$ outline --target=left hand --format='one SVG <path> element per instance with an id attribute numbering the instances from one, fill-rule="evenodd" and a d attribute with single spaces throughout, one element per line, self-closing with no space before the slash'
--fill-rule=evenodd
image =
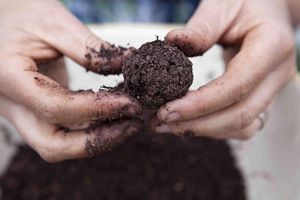
<path id="1" fill-rule="evenodd" d="M 279 92 L 290 80 L 294 76 L 296 68 L 295 57 L 295 45 L 293 33 L 285 0 L 268 0 L 264 1 L 256 0 L 242 0 L 238 1 L 234 0 L 225 1 L 221 0 L 204 0 L 184 28 L 171 31 L 166 37 L 168 41 L 174 44 L 189 56 L 199 56 L 216 43 L 221 44 L 224 48 L 224 56 L 226 64 L 226 71 L 223 75 L 197 90 L 188 92 L 183 98 L 170 102 L 160 108 L 157 114 L 157 118 L 154 123 L 154 130 L 159 133 L 173 133 L 181 135 L 188 131 L 193 133 L 197 136 L 205 136 L 222 139 L 230 138 L 247 139 L 254 135 L 261 125 L 258 115 L 267 110 Z"/>
<path id="2" fill-rule="evenodd" d="M 83 66 L 86 70 L 90 70 L 100 74 L 109 74 L 120 73 L 123 61 L 131 54 L 131 49 L 120 48 L 110 44 L 97 36 L 68 11 L 63 6 L 58 0 L 12 0 L 8 1 L 0 1 L 0 114 L 12 124 L 28 145 L 32 148 L 45 160 L 49 162 L 54 162 L 91 156 L 107 151 L 137 132 L 140 127 L 140 120 L 136 119 L 140 114 L 142 109 L 139 103 L 126 94 L 102 90 L 97 92 L 89 91 L 70 91 L 67 86 L 67 76 L 64 64 L 60 59 L 63 55 L 68 57 Z"/>

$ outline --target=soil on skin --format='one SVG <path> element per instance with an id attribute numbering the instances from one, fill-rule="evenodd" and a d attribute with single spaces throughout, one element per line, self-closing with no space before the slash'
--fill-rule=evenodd
<path id="1" fill-rule="evenodd" d="M 67 161 L 55 164 L 45 163 L 32 149 L 20 145 L 18 152 L 5 173 L 0 179 L 0 186 L 2 190 L 2 198 L 0 190 L 0 199 L 7 200 L 87 200 L 169 200 L 246 200 L 245 193 L 244 181 L 226 142 L 218 140 L 188 136 L 180 137 L 167 134 L 163 135 L 152 133 L 145 129 L 106 153 L 92 158 Z M 174 46 L 162 41 L 157 40 L 143 45 L 134 54 L 123 66 L 124 80 L 124 90 L 137 99 L 144 105 L 155 109 L 168 101 L 181 97 L 186 93 L 193 80 L 192 64 L 185 55 Z M 104 56 L 111 59 L 116 55 L 122 54 L 123 49 L 112 52 L 101 48 L 100 51 L 90 51 L 97 56 Z M 103 88 L 109 92 L 123 92 L 121 84 L 116 91 L 111 88 Z M 87 151 L 91 154 L 97 154 L 89 145 Z M 105 69 L 99 68 L 98 72 L 108 72 L 109 68 Z M 76 91 L 81 95 L 91 91 Z M 92 59 L 92 54 L 86 54 L 87 59 Z M 99 94 L 94 100 L 99 100 L 103 97 Z M 128 112 L 126 107 L 120 114 Z"/>
<path id="2" fill-rule="evenodd" d="M 101 46 L 98 51 L 96 48 L 87 47 L 87 52 L 85 55 L 85 57 L 88 63 L 90 63 L 86 67 L 87 71 L 91 70 L 92 71 L 102 74 L 102 75 L 117 74 L 121 73 L 120 67 L 116 67 L 115 65 L 122 66 L 123 62 L 123 60 L 127 57 L 126 53 L 129 49 L 133 50 L 133 48 L 132 47 L 128 48 L 111 44 L 107 44 L 106 46 L 102 45 Z"/>
<path id="3" fill-rule="evenodd" d="M 181 97 L 185 95 L 193 81 L 192 64 L 190 60 L 176 47 L 164 41 L 157 40 L 155 41 L 146 43 L 141 46 L 138 50 L 134 51 L 132 56 L 124 62 L 122 70 L 124 77 L 124 81 L 125 91 L 140 101 L 140 103 L 151 108 L 157 108 L 167 102 Z"/>
<path id="4" fill-rule="evenodd" d="M 230 148 L 224 141 L 201 138 L 188 137 L 182 138 L 170 135 L 158 135 L 146 133 L 140 133 L 106 154 L 89 159 L 73 160 L 55 164 L 50 164 L 42 161 L 38 155 L 27 147 L 21 147 L 4 175 L 0 180 L 0 184 L 2 188 L 3 200 L 62 200 L 66 199 L 79 200 L 93 199 L 102 200 L 195 200 L 246 200 L 244 182 L 240 172 L 236 167 L 234 159 L 230 152 Z"/>

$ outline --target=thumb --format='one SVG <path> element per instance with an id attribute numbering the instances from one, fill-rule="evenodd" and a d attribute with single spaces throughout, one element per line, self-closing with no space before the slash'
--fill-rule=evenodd
<path id="1" fill-rule="evenodd" d="M 79 64 L 83 66 L 88 70 L 103 74 L 117 74 L 121 72 L 121 68 L 124 60 L 131 54 L 131 50 L 123 47 L 112 45 L 106 42 L 99 38 L 94 34 L 83 24 L 74 16 L 66 9 L 61 5 L 56 5 L 56 15 L 53 15 L 52 23 L 44 24 L 43 30 L 38 31 L 38 35 L 46 42 L 65 55 L 69 57 Z M 45 30 L 52 30 L 50 31 L 43 31 Z"/>
<path id="2" fill-rule="evenodd" d="M 230 0 L 226 1 L 220 0 L 204 0 L 198 7 L 193 15 L 186 25 L 183 29 L 176 29 L 169 32 L 166 37 L 167 41 L 174 44 L 188 56 L 196 56 L 201 55 L 216 43 L 223 35 L 234 20 L 238 13 L 242 5 L 242 1 Z"/>

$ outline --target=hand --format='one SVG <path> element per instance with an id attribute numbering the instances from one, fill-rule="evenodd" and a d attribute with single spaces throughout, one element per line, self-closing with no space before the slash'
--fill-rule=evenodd
<path id="1" fill-rule="evenodd" d="M 202 54 L 216 43 L 222 44 L 224 51 L 224 57 L 226 65 L 226 71 L 222 76 L 201 87 L 197 90 L 188 92 L 183 98 L 170 102 L 160 108 L 157 115 L 155 131 L 160 133 L 170 132 L 181 135 L 188 131 L 198 136 L 205 136 L 223 139 L 228 138 L 247 139 L 254 135 L 261 125 L 258 118 L 259 114 L 265 111 L 279 92 L 290 80 L 296 71 L 295 56 L 295 41 L 285 0 L 249 0 L 226 0 L 204 0 L 184 28 L 169 32 L 166 38 L 169 42 L 173 43 L 189 56 L 196 56 Z"/>
<path id="2" fill-rule="evenodd" d="M 139 123 L 133 119 L 142 111 L 140 105 L 124 94 L 105 91 L 94 92 L 90 91 L 76 92 L 68 90 L 63 63 L 56 60 L 65 54 L 87 69 L 99 73 L 119 73 L 124 59 L 130 55 L 130 50 L 116 47 L 109 44 L 98 38 L 65 9 L 58 1 L 50 0 L 30 0 L 24 1 L 20 0 L 0 1 L 0 113 L 12 123 L 20 133 L 24 140 L 46 160 L 52 162 L 89 156 L 109 149 L 114 145 L 121 142 L 127 137 L 137 131 Z M 75 130 L 70 133 L 65 133 L 67 129 L 62 129 L 59 127 L 70 127 Z M 107 124 L 96 122 L 113 119 L 113 122 Z M 40 66 L 48 62 L 47 72 Z M 85 129 L 91 123 L 93 128 Z M 122 120 L 115 119 L 126 118 Z"/>

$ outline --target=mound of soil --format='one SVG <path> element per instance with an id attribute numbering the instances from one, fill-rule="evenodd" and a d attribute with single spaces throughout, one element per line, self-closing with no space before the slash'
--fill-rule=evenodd
<path id="1" fill-rule="evenodd" d="M 187 137 L 181 138 L 170 135 L 158 135 L 146 133 L 139 133 L 131 139 L 109 152 L 100 156 L 89 159 L 73 160 L 55 164 L 50 164 L 43 161 L 37 154 L 27 147 L 21 147 L 4 175 L 0 180 L 2 190 L 3 200 L 62 200 L 66 199 L 79 200 L 93 199 L 102 200 L 182 200 L 246 200 L 243 178 L 236 167 L 234 159 L 226 142 L 212 139 Z"/>
<path id="2" fill-rule="evenodd" d="M 157 108 L 167 102 L 181 97 L 185 95 L 193 81 L 192 64 L 190 60 L 176 47 L 164 41 L 156 40 L 156 41 L 145 43 L 139 49 L 134 51 L 132 56 L 124 62 L 122 70 L 124 78 L 125 91 L 140 101 L 140 103 L 151 108 Z"/>

